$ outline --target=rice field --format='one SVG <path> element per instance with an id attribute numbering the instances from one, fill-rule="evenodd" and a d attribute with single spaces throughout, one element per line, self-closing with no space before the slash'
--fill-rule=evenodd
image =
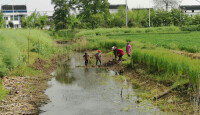
<path id="1" fill-rule="evenodd" d="M 175 84 L 180 81 L 189 82 L 195 86 L 199 84 L 200 66 L 199 68 L 200 63 L 200 59 L 193 59 L 184 55 L 175 54 L 171 51 L 176 50 L 183 50 L 192 53 L 196 53 L 200 52 L 200 32 L 193 32 L 181 31 L 173 26 L 170 30 L 170 28 L 162 28 L 163 31 L 158 31 L 158 28 L 140 29 L 108 29 L 86 30 L 79 32 L 76 36 L 79 42 L 79 43 L 76 47 L 82 50 L 95 50 L 100 49 L 104 51 L 108 51 L 109 52 L 112 46 L 116 46 L 125 50 L 126 41 L 130 41 L 133 48 L 131 56 L 131 62 L 132 66 L 135 64 L 145 64 L 149 71 L 153 71 L 158 73 L 156 79 L 163 80 L 167 80 Z M 82 37 L 83 39 L 79 39 Z"/>
<path id="2" fill-rule="evenodd" d="M 180 32 L 176 33 L 160 33 L 142 34 L 131 34 L 127 35 L 123 34 L 119 35 L 109 35 L 108 38 L 113 39 L 127 40 L 132 41 L 138 41 L 144 43 L 149 43 L 154 45 L 158 47 L 163 47 L 169 49 L 183 50 L 194 53 L 196 52 L 200 52 L 200 32 Z"/>

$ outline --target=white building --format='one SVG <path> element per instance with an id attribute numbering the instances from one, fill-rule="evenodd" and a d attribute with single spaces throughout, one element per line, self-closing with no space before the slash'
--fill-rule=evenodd
<path id="1" fill-rule="evenodd" d="M 5 27 L 8 28 L 9 28 L 9 21 L 11 24 L 11 22 L 13 23 L 13 27 L 16 28 L 21 28 L 21 19 L 22 17 L 26 17 L 27 15 L 27 9 L 26 5 L 3 5 L 1 6 L 1 10 L 2 10 L 5 22 Z"/>
<path id="2" fill-rule="evenodd" d="M 200 2 L 196 0 L 182 0 L 181 4 L 180 2 L 180 7 L 184 12 L 184 13 L 189 15 L 190 16 L 197 15 L 195 14 L 200 14 Z"/>
<path id="3" fill-rule="evenodd" d="M 124 4 L 118 4 L 116 5 L 109 5 L 109 11 L 111 14 L 116 13 L 117 13 L 119 7 L 123 7 L 126 8 L 126 5 Z"/>

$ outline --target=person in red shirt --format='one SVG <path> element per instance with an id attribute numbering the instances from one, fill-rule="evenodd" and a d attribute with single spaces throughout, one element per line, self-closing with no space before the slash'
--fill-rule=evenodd
<path id="1" fill-rule="evenodd" d="M 121 49 L 117 48 L 114 46 L 113 45 L 112 49 L 114 53 L 116 59 L 117 55 L 119 57 L 118 62 L 119 64 L 122 60 L 122 56 L 124 55 L 124 51 Z"/>

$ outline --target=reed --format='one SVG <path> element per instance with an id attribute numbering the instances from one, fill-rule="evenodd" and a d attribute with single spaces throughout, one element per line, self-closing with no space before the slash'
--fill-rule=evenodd
<path id="1" fill-rule="evenodd" d="M 132 65 L 135 63 L 142 63 L 147 65 L 148 69 L 152 71 L 152 70 L 156 72 L 163 73 L 167 74 L 171 76 L 170 78 L 172 82 L 175 82 L 176 80 L 183 79 L 189 79 L 190 83 L 194 85 L 197 85 L 199 82 L 200 66 L 199 68 L 200 60 L 195 59 L 191 59 L 191 58 L 176 54 L 173 53 L 168 50 L 164 49 L 157 49 L 153 50 L 147 49 L 138 49 L 134 51 L 131 57 Z"/>

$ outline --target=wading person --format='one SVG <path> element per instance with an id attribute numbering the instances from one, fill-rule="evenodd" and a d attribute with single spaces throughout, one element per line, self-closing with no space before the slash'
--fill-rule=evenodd
<path id="1" fill-rule="evenodd" d="M 96 64 L 97 66 L 99 61 L 100 65 L 102 65 L 101 57 L 102 58 L 101 54 L 101 50 L 98 50 L 98 53 L 95 54 L 96 60 Z"/>
<path id="2" fill-rule="evenodd" d="M 86 52 L 84 56 L 83 56 L 85 60 L 85 66 L 87 67 L 89 60 L 89 56 Z"/>
<path id="3" fill-rule="evenodd" d="M 113 53 L 115 57 L 114 61 L 118 60 L 117 59 L 117 55 L 116 51 L 118 51 L 116 49 L 118 48 L 114 46 L 112 47 Z"/>
<path id="4" fill-rule="evenodd" d="M 119 57 L 118 61 L 118 65 L 122 60 L 122 56 L 124 55 L 124 51 L 121 49 L 117 48 L 113 46 L 112 49 L 115 54 L 115 60 L 117 56 Z"/>
<path id="5" fill-rule="evenodd" d="M 127 42 L 126 48 L 126 52 L 128 56 L 129 58 L 130 56 L 131 50 L 131 46 L 129 42 Z"/>

